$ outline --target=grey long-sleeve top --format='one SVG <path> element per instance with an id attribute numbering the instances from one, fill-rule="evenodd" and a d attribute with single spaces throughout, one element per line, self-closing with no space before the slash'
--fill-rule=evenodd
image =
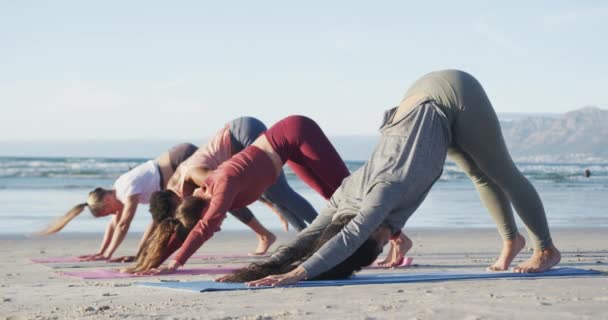
<path id="1" fill-rule="evenodd" d="M 450 139 L 449 128 L 445 127 L 446 119 L 440 108 L 432 101 L 423 101 L 403 118 L 393 122 L 397 107 L 387 111 L 380 129 L 382 135 L 371 157 L 367 163 L 344 180 L 341 186 L 334 194 L 326 207 L 315 220 L 285 247 L 305 248 L 312 246 L 318 237 L 333 219 L 346 214 L 355 216 L 341 231 L 327 242 L 300 266 L 306 270 L 309 278 L 313 278 L 329 270 L 343 261 L 357 250 L 379 226 L 386 225 L 395 233 L 401 230 L 407 220 L 422 202 L 433 184 L 441 175 Z M 271 257 L 280 261 L 285 257 L 286 250 L 279 250 Z"/>

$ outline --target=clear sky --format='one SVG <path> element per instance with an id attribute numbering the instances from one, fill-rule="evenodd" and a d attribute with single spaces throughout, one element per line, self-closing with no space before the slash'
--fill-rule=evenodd
<path id="1" fill-rule="evenodd" d="M 498 112 L 564 112 L 588 105 L 608 107 L 608 2 L 598 1 L 278 1 L 14 1 L 0 0 L 0 140 L 77 139 L 170 139 L 207 137 L 232 118 L 244 115 L 257 116 L 269 125 L 289 114 L 304 114 L 316 119 L 329 135 L 374 133 L 379 124 L 383 110 L 397 104 L 408 86 L 418 77 L 430 71 L 446 68 L 459 68 L 474 74 L 484 85 Z"/>

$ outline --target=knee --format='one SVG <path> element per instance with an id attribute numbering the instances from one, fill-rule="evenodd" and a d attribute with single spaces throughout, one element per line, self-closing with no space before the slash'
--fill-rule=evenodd
<path id="1" fill-rule="evenodd" d="M 491 180 L 486 176 L 482 176 L 475 175 L 471 176 L 468 176 L 475 185 L 483 187 L 486 186 L 491 183 Z"/>
<path id="2" fill-rule="evenodd" d="M 487 175 L 486 175 L 479 170 L 474 168 L 463 168 L 464 173 L 465 173 L 474 184 L 478 186 L 486 186 L 492 182 Z"/>

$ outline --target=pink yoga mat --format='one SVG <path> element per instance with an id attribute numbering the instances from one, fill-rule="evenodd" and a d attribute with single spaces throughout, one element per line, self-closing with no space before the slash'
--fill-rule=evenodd
<path id="1" fill-rule="evenodd" d="M 398 265 L 390 268 L 402 268 L 411 266 L 413 262 L 413 258 L 411 257 L 404 257 L 403 261 Z M 380 266 L 377 264 L 383 260 L 377 260 L 370 266 L 365 268 L 368 269 L 389 269 L 386 267 Z"/>
<path id="2" fill-rule="evenodd" d="M 126 273 L 122 273 L 115 269 L 95 269 L 91 270 L 85 270 L 75 271 L 59 272 L 63 275 L 85 279 L 114 279 L 138 277 L 151 277 L 147 275 L 135 275 Z M 198 268 L 184 269 L 179 269 L 175 272 L 171 274 L 151 275 L 152 276 L 174 276 L 187 275 L 220 274 L 226 274 L 245 266 L 236 266 L 234 267 Z M 414 259 L 410 257 L 406 257 L 400 265 L 393 267 L 394 268 L 401 268 L 410 266 Z M 381 269 L 386 268 L 377 265 L 378 260 L 372 265 L 364 269 Z"/>
<path id="3" fill-rule="evenodd" d="M 115 269 L 98 269 L 79 271 L 59 272 L 63 275 L 85 279 L 118 279 L 122 278 L 145 277 L 172 276 L 194 275 L 213 274 L 226 274 L 238 269 L 235 267 L 226 267 L 224 268 L 201 268 L 183 269 L 179 269 L 173 273 L 169 274 L 153 275 L 137 275 L 125 273 L 122 273 Z"/>
<path id="4" fill-rule="evenodd" d="M 86 261 L 81 261 L 80 258 L 76 257 L 50 257 L 48 258 L 30 258 L 31 261 L 35 263 L 61 263 L 80 262 L 84 262 Z"/>
<path id="5" fill-rule="evenodd" d="M 91 262 L 95 261 L 83 261 L 79 258 L 75 256 L 71 256 L 69 257 L 60 257 L 38 258 L 30 258 L 30 261 L 37 263 L 67 263 L 80 262 L 84 263 Z M 252 259 L 268 257 L 266 256 L 250 256 L 246 254 L 202 254 L 200 255 L 193 255 L 190 259 L 216 259 L 239 258 L 254 258 Z"/>

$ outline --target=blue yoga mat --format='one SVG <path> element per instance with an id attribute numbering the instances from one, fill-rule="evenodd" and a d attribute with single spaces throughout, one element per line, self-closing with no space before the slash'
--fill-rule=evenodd
<path id="1" fill-rule="evenodd" d="M 311 287 L 334 286 L 359 285 L 370 284 L 405 283 L 459 280 L 480 279 L 496 279 L 553 277 L 570 276 L 581 276 L 598 275 L 602 273 L 595 270 L 588 270 L 572 268 L 557 268 L 541 273 L 526 273 L 528 274 L 505 272 L 463 273 L 444 272 L 440 273 L 396 273 L 384 274 L 356 275 L 349 279 L 343 280 L 303 281 L 289 287 Z M 244 290 L 267 289 L 273 287 L 248 287 L 244 284 L 240 283 L 222 283 L 211 281 L 195 281 L 191 282 L 139 282 L 138 285 L 194 291 L 198 292 L 217 291 Z"/>

